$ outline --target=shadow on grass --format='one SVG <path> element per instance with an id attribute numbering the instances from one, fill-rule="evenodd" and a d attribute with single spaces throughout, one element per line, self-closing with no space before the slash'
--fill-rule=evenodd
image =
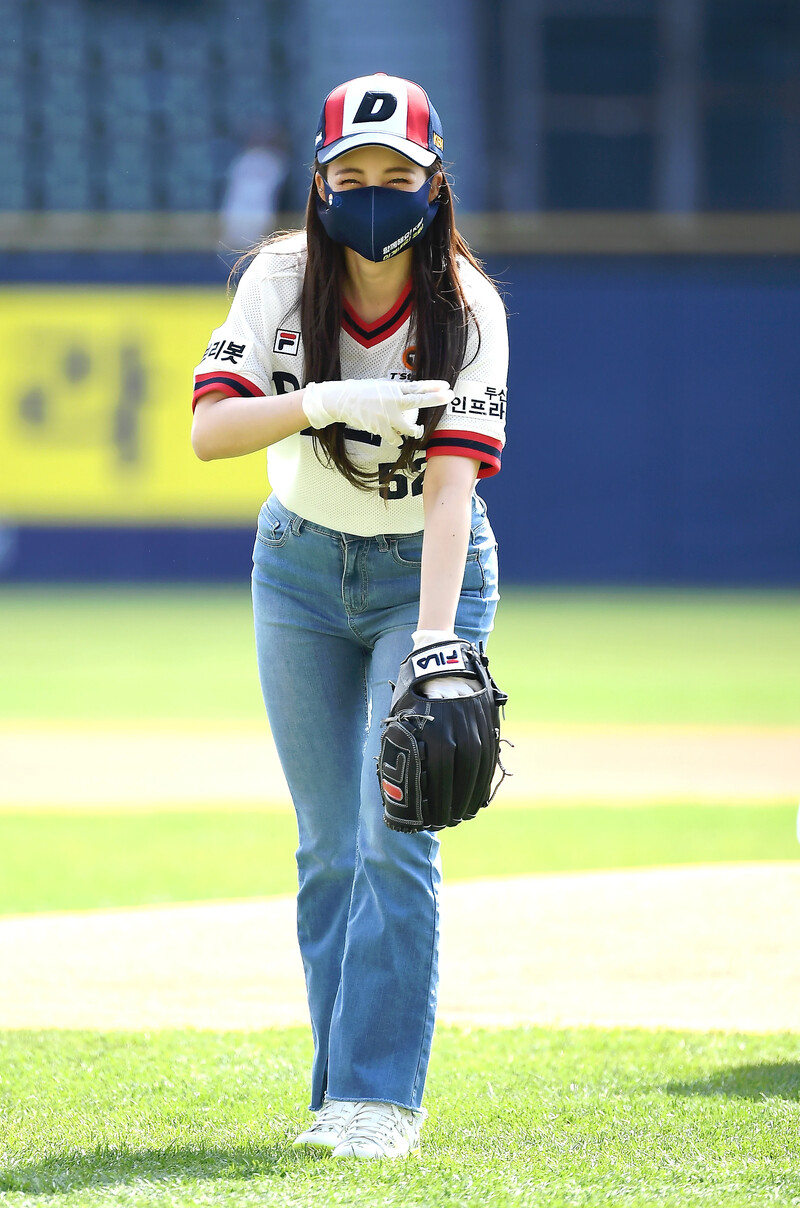
<path id="1" fill-rule="evenodd" d="M 99 1146 L 91 1152 L 68 1150 L 35 1163 L 19 1163 L 0 1169 L 0 1198 L 3 1192 L 19 1192 L 42 1195 L 66 1192 L 82 1188 L 106 1187 L 139 1181 L 154 1182 L 176 1179 L 247 1179 L 280 1176 L 310 1163 L 311 1155 L 293 1149 L 289 1141 L 262 1144 L 247 1144 L 222 1148 L 180 1145 L 163 1148 L 139 1149 L 122 1146 Z"/>
<path id="2" fill-rule="evenodd" d="M 715 1072 L 695 1081 L 667 1083 L 664 1089 L 670 1094 L 690 1096 L 711 1096 L 715 1095 L 756 1100 L 775 1098 L 791 1101 L 800 1101 L 800 1062 L 783 1062 L 768 1064 L 752 1064 L 726 1068 Z"/>

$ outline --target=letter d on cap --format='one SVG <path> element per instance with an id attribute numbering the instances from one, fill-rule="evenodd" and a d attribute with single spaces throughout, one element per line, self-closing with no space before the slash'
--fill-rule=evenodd
<path id="1" fill-rule="evenodd" d="M 388 120 L 394 113 L 397 107 L 397 98 L 390 93 L 367 91 L 364 96 L 353 119 L 353 124 L 357 124 L 372 121 L 376 122 Z"/>

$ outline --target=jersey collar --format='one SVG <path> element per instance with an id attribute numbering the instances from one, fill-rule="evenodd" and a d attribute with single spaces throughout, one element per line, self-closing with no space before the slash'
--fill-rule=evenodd
<path id="1" fill-rule="evenodd" d="M 406 321 L 410 314 L 412 303 L 412 281 L 409 282 L 398 300 L 388 312 L 373 322 L 368 322 L 360 318 L 345 299 L 343 302 L 342 328 L 355 340 L 364 347 L 372 347 L 393 335 Z"/>

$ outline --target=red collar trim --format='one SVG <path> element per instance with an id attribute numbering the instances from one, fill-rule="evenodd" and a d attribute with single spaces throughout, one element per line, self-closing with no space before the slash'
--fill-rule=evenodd
<path id="1" fill-rule="evenodd" d="M 368 322 L 359 317 L 347 301 L 343 301 L 342 326 L 349 335 L 364 347 L 371 347 L 390 337 L 405 323 L 410 314 L 412 301 L 412 281 L 409 281 L 397 302 L 390 310 L 373 322 Z"/>

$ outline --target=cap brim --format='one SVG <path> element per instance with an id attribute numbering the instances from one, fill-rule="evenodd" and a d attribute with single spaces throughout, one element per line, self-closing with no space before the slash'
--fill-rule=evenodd
<path id="1" fill-rule="evenodd" d="M 426 167 L 432 166 L 439 156 L 416 143 L 398 136 L 386 134 L 379 137 L 371 133 L 365 132 L 346 136 L 325 147 L 321 148 L 317 154 L 317 159 L 320 164 L 325 164 L 354 149 L 365 146 L 375 145 L 386 146 L 399 152 L 419 166 Z"/>

